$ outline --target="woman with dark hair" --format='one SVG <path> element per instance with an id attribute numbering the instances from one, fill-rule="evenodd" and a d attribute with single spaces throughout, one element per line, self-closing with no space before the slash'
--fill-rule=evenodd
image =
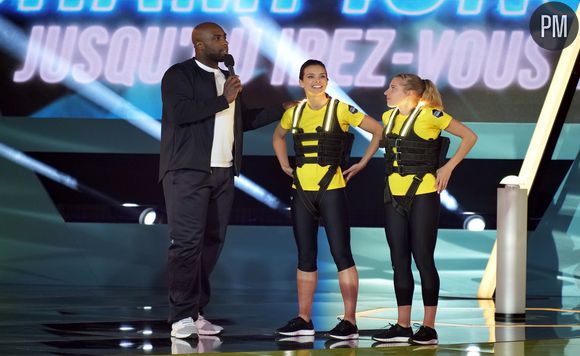
<path id="1" fill-rule="evenodd" d="M 394 285 L 398 308 L 397 324 L 373 336 L 374 340 L 385 342 L 409 342 L 415 344 L 438 344 L 438 337 L 434 327 L 439 294 L 439 279 L 434 260 L 434 253 L 437 236 L 440 202 L 439 194 L 446 188 L 453 170 L 472 148 L 478 138 L 473 131 L 443 111 L 441 96 L 433 83 L 414 74 L 399 74 L 394 77 L 385 93 L 388 106 L 392 108 L 383 114 L 384 129 L 381 144 L 385 149 L 386 175 L 385 200 L 385 228 L 394 274 Z M 410 321 L 414 284 L 411 266 L 412 255 L 420 275 L 424 310 L 423 325 L 413 334 Z M 440 136 L 442 129 L 462 139 L 458 148 L 449 161 L 445 162 L 449 139 Z"/>
<path id="2" fill-rule="evenodd" d="M 311 319 L 313 298 L 317 282 L 317 232 L 320 221 L 325 228 L 332 255 L 338 270 L 338 278 L 345 309 L 344 318 L 330 332 L 331 337 L 339 339 L 351 339 L 358 338 L 355 313 L 358 291 L 358 273 L 351 253 L 346 191 L 346 183 L 364 167 L 377 150 L 382 130 L 380 124 L 374 119 L 361 113 L 354 107 L 330 97 L 326 93 L 328 78 L 324 64 L 317 60 L 308 60 L 300 67 L 299 82 L 307 98 L 293 108 L 286 110 L 273 135 L 273 147 L 283 171 L 294 179 L 291 208 L 294 234 L 298 250 L 297 284 L 299 311 L 298 316 L 277 330 L 278 334 L 287 336 L 314 335 L 314 328 Z M 342 172 L 342 168 L 348 161 L 354 136 L 347 132 L 349 126 L 360 127 L 374 136 L 360 161 Z M 289 131 L 293 135 L 297 169 L 293 169 L 289 164 L 285 136 Z"/>

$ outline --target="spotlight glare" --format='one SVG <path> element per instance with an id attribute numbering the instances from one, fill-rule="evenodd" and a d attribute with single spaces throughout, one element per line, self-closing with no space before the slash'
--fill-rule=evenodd
<path id="1" fill-rule="evenodd" d="M 119 344 L 120 347 L 124 348 L 128 348 L 133 346 L 134 345 L 133 342 L 127 341 L 121 341 Z"/>
<path id="2" fill-rule="evenodd" d="M 482 231 L 484 230 L 486 225 L 485 222 L 484 218 L 480 215 L 475 214 L 467 217 L 464 221 L 463 228 L 469 231 Z"/>
<path id="3" fill-rule="evenodd" d="M 144 210 L 140 213 L 139 219 L 139 223 L 142 224 L 147 225 L 151 225 L 155 224 L 157 218 L 157 214 L 154 208 L 148 208 Z"/>
<path id="4" fill-rule="evenodd" d="M 452 212 L 458 211 L 459 205 L 457 201 L 454 196 L 451 195 L 447 190 L 443 190 L 440 195 L 441 204 L 448 210 Z"/>

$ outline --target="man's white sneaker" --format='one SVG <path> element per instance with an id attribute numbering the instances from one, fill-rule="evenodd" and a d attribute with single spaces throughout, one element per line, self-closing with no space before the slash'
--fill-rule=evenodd
<path id="1" fill-rule="evenodd" d="M 191 317 L 188 317 L 173 323 L 172 326 L 171 336 L 178 338 L 185 338 L 189 337 L 193 335 L 197 336 L 198 331 L 196 325 Z"/>
<path id="2" fill-rule="evenodd" d="M 199 335 L 216 335 L 220 334 L 223 330 L 223 327 L 213 324 L 206 319 L 201 315 L 199 315 L 197 320 L 195 322 L 195 326 L 197 327 L 197 331 Z"/>

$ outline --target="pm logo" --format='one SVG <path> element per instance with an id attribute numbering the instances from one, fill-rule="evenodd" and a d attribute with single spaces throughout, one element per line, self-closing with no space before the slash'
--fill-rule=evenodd
<path id="1" fill-rule="evenodd" d="M 541 47 L 548 50 L 557 51 L 561 50 L 571 44 L 574 40 L 578 33 L 578 18 L 572 9 L 564 3 L 558 2 L 548 2 L 538 7 L 534 12 L 530 20 L 530 30 L 532 37 L 537 44 Z"/>

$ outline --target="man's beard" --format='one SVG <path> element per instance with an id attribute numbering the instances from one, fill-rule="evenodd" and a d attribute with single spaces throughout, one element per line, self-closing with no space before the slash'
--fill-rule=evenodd
<path id="1" fill-rule="evenodd" d="M 211 55 L 211 58 L 217 62 L 223 62 L 227 53 L 228 52 L 224 52 L 220 51 L 216 53 Z"/>

